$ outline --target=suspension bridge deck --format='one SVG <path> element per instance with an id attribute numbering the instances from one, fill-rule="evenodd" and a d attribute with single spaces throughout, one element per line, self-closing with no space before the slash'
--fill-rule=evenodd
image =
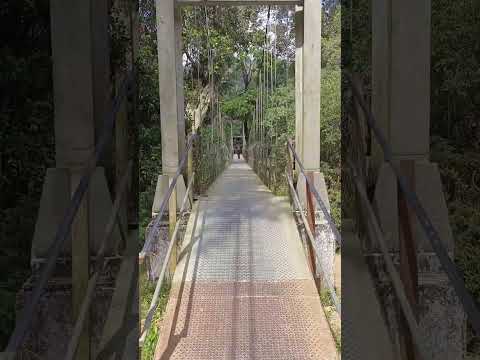
<path id="1" fill-rule="evenodd" d="M 173 278 L 171 294 L 160 330 L 160 338 L 157 346 L 156 359 L 305 359 L 332 360 L 337 358 L 337 351 L 311 274 L 309 270 L 289 204 L 286 198 L 274 196 L 243 160 L 235 160 L 213 184 L 206 195 L 196 203 L 190 217 L 179 262 Z"/>

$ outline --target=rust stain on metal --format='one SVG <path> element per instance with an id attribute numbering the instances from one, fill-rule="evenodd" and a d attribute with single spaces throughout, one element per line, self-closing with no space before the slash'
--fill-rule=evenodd
<path id="1" fill-rule="evenodd" d="M 399 188 L 398 193 L 398 206 L 400 226 L 399 227 L 400 234 L 399 235 L 400 276 L 404 286 L 408 300 L 416 316 L 418 302 L 418 274 L 416 250 L 416 244 L 412 230 L 412 212 L 408 205 L 404 195 Z M 405 358 L 409 360 L 414 360 L 417 358 L 415 348 L 410 330 L 402 313 L 400 324 L 402 330 L 401 332 L 402 346 Z M 414 191 L 414 168 L 415 164 L 413 160 L 401 160 L 400 165 L 403 173 L 408 182 L 409 187 Z"/>

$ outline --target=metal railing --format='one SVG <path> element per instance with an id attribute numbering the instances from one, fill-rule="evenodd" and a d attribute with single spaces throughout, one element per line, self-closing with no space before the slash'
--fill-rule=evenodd
<path id="1" fill-rule="evenodd" d="M 195 185 L 195 191 L 200 194 L 206 191 L 211 184 L 225 168 L 232 157 L 233 150 L 224 143 L 218 143 L 216 142 L 212 143 L 207 139 L 201 139 L 197 142 L 198 148 L 194 149 L 195 154 L 193 160 L 195 164 L 194 166 L 197 171 L 197 181 Z"/>
<path id="2" fill-rule="evenodd" d="M 71 233 L 72 225 L 82 202 L 88 190 L 92 176 L 113 135 L 117 115 L 123 102 L 127 97 L 128 91 L 133 89 L 135 85 L 133 70 L 127 76 L 114 100 L 112 108 L 104 123 L 104 127 L 94 152 L 88 161 L 79 183 L 74 192 L 64 216 L 57 229 L 53 244 L 50 249 L 48 257 L 40 271 L 39 277 L 33 288 L 32 294 L 20 315 L 4 353 L 8 355 L 17 353 L 30 327 L 38 304 L 43 291 L 48 281 L 52 276 L 59 255 Z M 75 353 L 81 331 L 93 296 L 95 285 L 98 279 L 99 275 L 105 264 L 105 254 L 106 244 L 112 233 L 115 225 L 119 221 L 118 213 L 121 201 L 128 187 L 128 181 L 132 166 L 131 161 L 122 178 L 109 221 L 105 230 L 100 249 L 97 256 L 94 275 L 89 279 L 87 291 L 82 303 L 80 313 L 76 321 L 73 334 L 68 347 L 67 358 L 72 358 Z M 127 237 L 119 223 L 120 233 L 124 242 Z"/>
<path id="3" fill-rule="evenodd" d="M 385 264 L 386 270 L 392 281 L 393 288 L 399 302 L 409 328 L 412 334 L 412 339 L 421 358 L 425 360 L 429 359 L 427 350 L 425 348 L 425 342 L 424 337 L 419 327 L 413 310 L 408 300 L 407 295 L 399 274 L 390 256 L 389 249 L 378 221 L 372 206 L 370 203 L 365 186 L 362 181 L 354 166 L 349 162 L 348 164 L 351 169 L 355 185 L 364 210 L 363 214 L 365 214 L 367 219 L 367 230 L 370 237 L 376 240 L 379 245 L 382 254 L 385 260 Z"/>
<path id="4" fill-rule="evenodd" d="M 190 201 L 194 183 L 195 173 L 192 174 L 179 211 L 179 215 L 171 234 L 168 248 L 162 263 L 162 268 L 158 275 L 159 262 L 152 267 L 153 272 L 149 273 L 149 279 L 156 279 L 156 284 L 153 296 L 149 306 L 141 332 L 139 340 L 139 346 L 142 347 L 151 327 L 153 318 L 157 309 L 160 293 L 166 274 L 168 265 L 171 263 L 172 257 L 176 253 L 175 249 L 179 246 L 179 238 L 178 234 L 187 202 Z M 153 248 L 158 239 L 156 236 L 159 232 L 162 225 L 161 220 L 167 206 L 173 193 L 179 178 L 182 174 L 186 167 L 188 158 L 191 154 L 193 143 L 199 136 L 193 133 L 188 140 L 185 152 L 181 159 L 174 177 L 171 179 L 169 187 L 163 197 L 160 207 L 153 224 L 149 231 L 143 248 L 139 255 L 139 259 L 140 263 L 153 254 Z M 176 211 L 176 202 L 175 204 L 175 213 Z M 176 258 L 174 262 L 176 266 Z M 190 203 L 191 207 L 194 204 Z"/>
<path id="5" fill-rule="evenodd" d="M 152 254 L 153 250 L 153 245 L 158 239 L 155 238 L 155 234 L 156 234 L 161 225 L 161 220 L 165 211 L 167 207 L 171 196 L 176 186 L 178 179 L 185 169 L 187 163 L 188 157 L 192 148 L 193 142 L 199 135 L 193 134 L 188 138 L 186 149 L 179 163 L 177 170 L 175 174 L 171 180 L 169 187 L 164 195 L 157 214 L 154 221 L 152 227 L 148 233 L 145 242 L 141 251 L 139 254 L 139 260 L 141 264 L 144 261 L 146 257 Z"/>
<path id="6" fill-rule="evenodd" d="M 184 214 L 187 214 L 186 205 L 193 193 L 195 181 L 193 180 L 199 175 L 194 172 L 189 180 L 186 192 L 179 211 L 179 216 L 171 233 L 167 251 L 162 261 L 157 263 L 153 268 L 152 274 L 148 278 L 156 279 L 156 283 L 154 293 L 145 317 L 139 340 L 139 346 L 142 347 L 148 335 L 150 329 L 152 325 L 155 313 L 158 307 L 161 290 L 167 275 L 167 270 L 170 265 L 173 272 L 177 261 L 177 251 L 180 239 L 178 235 Z M 143 248 L 139 255 L 140 262 L 152 254 L 154 245 L 158 238 L 154 238 L 159 232 L 161 225 L 162 216 L 169 202 L 179 177 L 184 170 L 189 156 L 193 156 L 193 142 L 201 137 L 196 134 L 192 134 L 188 141 L 185 153 L 180 162 L 176 173 L 171 182 L 169 187 L 162 200 L 158 213 L 150 230 Z M 220 153 L 217 151 L 205 156 L 214 155 L 215 161 L 211 163 L 216 169 L 211 173 L 215 178 L 225 166 L 230 149 L 223 143 L 220 147 Z M 191 202 L 189 206 L 194 206 Z M 210 166 L 208 169 L 212 170 Z"/>
<path id="7" fill-rule="evenodd" d="M 341 236 L 324 202 L 315 187 L 310 173 L 306 171 L 299 157 L 296 153 L 292 142 L 288 140 L 287 145 L 288 160 L 285 172 L 290 192 L 296 212 L 300 215 L 300 219 L 307 235 L 310 265 L 314 276 L 316 276 L 316 267 L 317 259 L 320 266 L 320 271 L 323 276 L 322 280 L 325 284 L 336 310 L 339 315 L 341 314 L 341 303 L 334 286 L 326 275 L 326 271 L 322 267 L 320 243 L 318 237 L 319 235 L 315 225 L 315 208 L 313 198 L 315 199 L 319 206 L 327 223 L 327 231 L 322 231 L 324 236 L 329 236 L 328 231 L 330 231 L 336 244 L 341 247 Z M 306 181 L 306 209 L 304 209 L 294 185 L 294 169 L 298 169 Z"/>
<path id="8" fill-rule="evenodd" d="M 360 112 L 364 114 L 365 121 L 383 152 L 385 162 L 390 166 L 397 180 L 399 189 L 406 203 L 415 215 L 435 254 L 438 258 L 443 269 L 447 275 L 476 333 L 480 335 L 480 311 L 475 301 L 468 291 L 455 265 L 449 256 L 447 250 L 441 241 L 438 233 L 417 195 L 409 185 L 399 166 L 393 160 L 392 151 L 383 134 L 377 124 L 373 115 L 367 106 L 356 79 L 348 73 L 347 78 L 351 85 L 354 102 L 359 108 Z M 429 358 L 424 346 L 425 342 L 413 310 L 400 277 L 399 273 L 393 264 L 385 238 L 369 199 L 361 174 L 363 169 L 359 169 L 352 159 L 347 159 L 347 170 L 351 173 L 360 202 L 363 206 L 362 214 L 366 215 L 367 233 L 377 241 L 385 261 L 387 271 L 392 280 L 392 284 L 412 337 L 411 337 L 420 356 L 425 360 Z M 359 121 L 357 117 L 353 113 L 354 120 Z"/>
<path id="9" fill-rule="evenodd" d="M 272 145 L 274 144 L 256 142 L 247 147 L 244 152 L 246 160 L 252 168 L 258 175 L 263 182 L 265 184 L 275 193 L 287 192 L 289 187 L 285 188 L 284 170 L 287 165 L 287 157 L 285 153 L 285 149 L 284 144 L 280 145 Z"/>
<path id="10" fill-rule="evenodd" d="M 148 309 L 141 331 L 139 341 L 139 346 L 142 347 L 144 343 L 152 324 L 153 319 L 158 306 L 160 294 L 167 273 L 167 269 L 172 260 L 172 256 L 176 256 L 177 251 L 173 251 L 179 246 L 179 238 L 178 234 L 183 216 L 185 213 L 185 208 L 187 201 L 190 197 L 190 195 L 193 190 L 194 176 L 194 173 L 190 180 L 179 212 L 180 214 L 175 226 L 174 230 L 170 238 L 168 249 L 162 263 L 162 267 L 158 276 L 153 296 Z M 158 272 L 158 263 L 154 271 L 155 276 Z M 173 259 L 173 263 L 176 264 L 177 259 Z"/>

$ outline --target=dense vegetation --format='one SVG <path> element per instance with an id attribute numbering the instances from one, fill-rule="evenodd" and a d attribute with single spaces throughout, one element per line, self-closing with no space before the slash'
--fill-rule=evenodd
<path id="1" fill-rule="evenodd" d="M 0 295 L 0 350 L 4 347 L 14 323 L 14 306 L 16 292 L 28 276 L 30 247 L 34 229 L 45 170 L 54 164 L 53 122 L 53 110 L 50 50 L 50 32 L 49 5 L 48 1 L 35 1 L 9 0 L 1 4 L 0 23 L 1 44 L 0 49 L 0 120 L 2 129 L 0 133 Z"/>

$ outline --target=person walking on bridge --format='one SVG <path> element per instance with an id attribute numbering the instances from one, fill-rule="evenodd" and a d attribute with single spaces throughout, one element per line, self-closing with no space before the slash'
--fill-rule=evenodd
<path id="1" fill-rule="evenodd" d="M 238 154 L 237 155 L 237 158 L 240 159 L 241 150 L 240 146 L 236 145 L 235 148 L 234 153 Z"/>

